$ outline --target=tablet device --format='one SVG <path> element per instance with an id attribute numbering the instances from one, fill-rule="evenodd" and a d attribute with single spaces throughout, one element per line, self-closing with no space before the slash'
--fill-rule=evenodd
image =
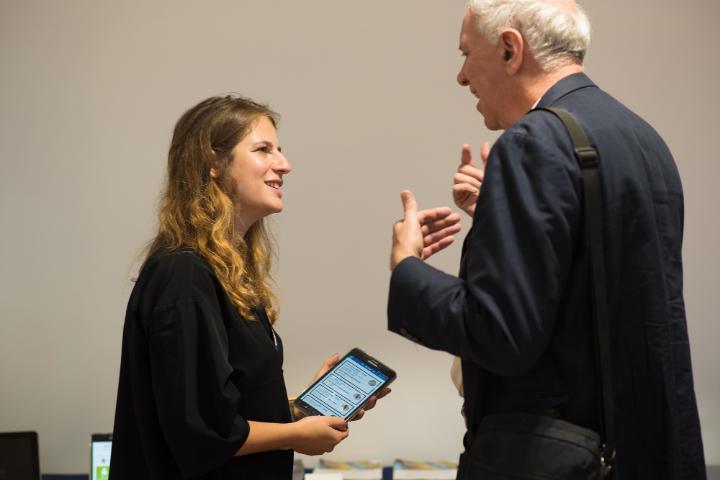
<path id="1" fill-rule="evenodd" d="M 370 397 L 395 380 L 396 374 L 393 370 L 367 354 L 358 348 L 354 348 L 340 360 L 337 364 L 311 385 L 296 399 L 294 405 L 302 412 L 307 415 L 319 415 L 340 417 L 346 420 L 350 419 L 369 401 Z"/>
<path id="2" fill-rule="evenodd" d="M 90 480 L 109 480 L 110 463 L 112 444 L 112 434 L 102 434 L 96 433 L 91 435 L 91 465 Z"/>

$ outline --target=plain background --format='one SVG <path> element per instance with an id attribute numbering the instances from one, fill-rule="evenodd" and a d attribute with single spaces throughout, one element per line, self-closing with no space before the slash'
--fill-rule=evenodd
<path id="1" fill-rule="evenodd" d="M 282 308 L 278 330 L 286 342 L 285 373 L 289 392 L 300 392 L 326 357 L 358 345 L 396 368 L 399 375 L 392 395 L 351 428 L 351 436 L 331 456 L 337 459 L 455 459 L 462 446 L 461 401 L 448 379 L 450 355 L 421 348 L 385 330 L 391 224 L 401 215 L 399 191 L 411 187 L 423 207 L 451 204 L 451 181 L 463 142 L 479 145 L 498 136 L 486 130 L 469 93 L 454 82 L 461 60 L 457 47 L 464 0 L 363 0 L 156 2 L 75 0 L 0 0 L 0 431 L 38 430 L 43 473 L 88 471 L 90 433 L 112 430 L 124 310 L 143 246 L 151 239 L 172 126 L 186 109 L 210 95 L 238 92 L 269 103 L 281 114 L 280 139 L 294 169 L 284 186 L 286 211 L 272 219 L 281 257 L 277 277 Z M 668 143 L 677 160 L 686 194 L 685 293 L 698 400 L 708 463 L 720 463 L 719 290 L 720 221 L 716 182 L 720 176 L 715 118 L 720 107 L 717 88 L 720 3 L 713 0 L 587 0 L 582 3 L 592 19 L 593 38 L 586 66 L 590 77 L 653 124 Z M 456 273 L 462 234 L 454 246 L 430 261 L 447 272 Z"/>

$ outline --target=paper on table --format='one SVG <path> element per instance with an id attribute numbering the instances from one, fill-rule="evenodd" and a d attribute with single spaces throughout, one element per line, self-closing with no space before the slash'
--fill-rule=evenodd
<path id="1" fill-rule="evenodd" d="M 323 473 L 317 474 L 313 473 L 305 474 L 305 480 L 343 480 L 342 474 L 336 473 Z"/>

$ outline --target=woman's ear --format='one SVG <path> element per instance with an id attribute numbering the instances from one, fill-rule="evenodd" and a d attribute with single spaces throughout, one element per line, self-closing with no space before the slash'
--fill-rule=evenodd
<path id="1" fill-rule="evenodd" d="M 217 154 L 214 150 L 213 152 L 210 164 L 210 177 L 216 180 L 219 176 L 220 169 L 219 166 L 219 162 L 217 156 Z"/>

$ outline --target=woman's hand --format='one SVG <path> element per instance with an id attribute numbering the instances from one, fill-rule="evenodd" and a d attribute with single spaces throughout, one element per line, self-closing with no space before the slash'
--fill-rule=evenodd
<path id="1" fill-rule="evenodd" d="M 363 417 L 366 411 L 372 409 L 375 405 L 378 400 L 388 395 L 391 391 L 390 387 L 386 387 L 381 390 L 370 398 L 367 404 L 354 415 L 349 421 L 354 421 L 359 420 Z"/>
<path id="2" fill-rule="evenodd" d="M 454 201 L 458 208 L 466 212 L 469 216 L 473 217 L 480 190 L 484 179 L 484 170 L 479 169 L 477 165 L 472 158 L 471 147 L 466 144 L 462 146 L 461 158 L 461 162 L 454 177 L 453 194 Z M 490 149 L 487 142 L 481 146 L 481 158 L 484 166 L 486 165 Z"/>
<path id="3" fill-rule="evenodd" d="M 326 359 L 323 363 L 318 371 L 315 375 L 310 383 L 311 384 L 313 383 L 321 377 L 334 366 L 337 364 L 340 358 L 339 354 L 335 353 Z M 291 401 L 292 408 L 292 412 L 293 418 L 297 420 L 302 418 L 306 415 L 302 411 L 294 407 Z"/>
<path id="4" fill-rule="evenodd" d="M 384 388 L 370 398 L 368 403 L 353 416 L 350 421 L 358 420 L 362 418 L 367 410 L 373 409 L 377 401 L 392 392 L 390 388 Z M 323 363 L 311 382 L 311 384 L 315 382 L 338 363 L 340 359 L 340 355 L 336 353 L 327 358 Z M 305 417 L 303 412 L 293 406 L 293 419 L 299 419 Z"/>
<path id="5" fill-rule="evenodd" d="M 325 360 L 316 374 L 310 383 L 312 384 L 338 363 L 340 358 L 339 354 L 335 353 L 326 359 Z"/>
<path id="6" fill-rule="evenodd" d="M 336 417 L 314 416 L 307 416 L 291 424 L 294 431 L 293 440 L 290 447 L 296 452 L 308 455 L 319 455 L 333 451 L 334 447 L 349 435 L 349 430 L 346 423 L 342 418 Z"/>

